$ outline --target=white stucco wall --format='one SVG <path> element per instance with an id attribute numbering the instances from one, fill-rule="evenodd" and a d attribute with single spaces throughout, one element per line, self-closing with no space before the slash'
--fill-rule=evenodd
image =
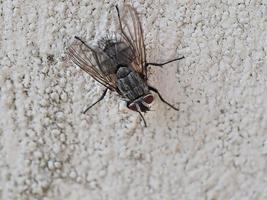
<path id="1" fill-rule="evenodd" d="M 103 88 L 85 73 L 66 62 L 64 54 L 66 48 L 77 35 L 89 41 L 106 31 L 116 15 L 113 6 L 117 1 L 82 1 L 74 0 L 65 2 L 34 0 L 19 1 L 5 0 L 0 3 L 0 149 L 0 199 L 9 200 L 20 199 L 71 200 L 81 199 L 104 200 L 147 199 L 159 200 L 186 199 L 267 199 L 266 183 L 267 179 L 267 68 L 266 64 L 267 40 L 267 3 L 263 1 L 247 0 L 187 1 L 183 0 L 155 1 L 151 0 L 143 1 L 133 0 L 132 3 L 139 13 L 144 29 L 147 48 L 148 61 L 160 62 L 183 54 L 186 58 L 179 62 L 170 64 L 163 69 L 153 68 L 150 74 L 150 80 L 160 91 L 165 98 L 180 108 L 179 112 L 172 110 L 157 98 L 151 112 L 144 114 L 149 128 L 143 127 L 138 114 L 127 110 L 124 104 L 116 94 L 108 93 L 107 97 L 87 114 L 81 114 L 84 108 L 99 97 Z M 124 3 L 119 0 L 119 7 Z"/>

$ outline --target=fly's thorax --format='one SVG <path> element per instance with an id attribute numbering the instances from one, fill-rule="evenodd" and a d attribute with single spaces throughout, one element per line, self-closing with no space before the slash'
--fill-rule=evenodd
<path id="1" fill-rule="evenodd" d="M 117 69 L 116 74 L 119 80 L 120 79 L 127 77 L 132 71 L 127 64 L 119 64 L 118 66 L 117 64 Z"/>
<path id="2" fill-rule="evenodd" d="M 126 65 L 118 65 L 118 68 L 116 73 L 117 77 L 117 84 L 118 88 L 123 96 L 127 98 L 132 101 L 136 99 L 149 93 L 149 90 L 147 85 L 145 81 L 141 78 L 139 74 Z"/>

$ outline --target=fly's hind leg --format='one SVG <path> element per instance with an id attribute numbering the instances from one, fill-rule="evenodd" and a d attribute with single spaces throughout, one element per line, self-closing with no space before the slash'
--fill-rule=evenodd
<path id="1" fill-rule="evenodd" d="M 77 40 L 78 40 L 82 43 L 87 47 L 90 49 L 92 48 L 86 44 L 80 37 L 77 36 L 73 37 Z"/>
<path id="2" fill-rule="evenodd" d="M 98 100 L 88 107 L 83 113 L 84 114 L 91 108 L 102 100 L 103 100 L 107 92 L 108 88 L 106 88 L 103 93 Z"/>
<path id="3" fill-rule="evenodd" d="M 121 20 L 120 12 L 118 6 L 118 5 L 115 6 L 117 13 L 119 22 L 121 31 L 123 32 L 123 30 Z"/>
<path id="4" fill-rule="evenodd" d="M 161 101 L 169 106 L 175 110 L 179 111 L 180 110 L 165 100 L 161 95 L 157 89 L 151 86 L 148 86 L 149 90 L 153 91 L 153 92 L 157 93 Z"/>

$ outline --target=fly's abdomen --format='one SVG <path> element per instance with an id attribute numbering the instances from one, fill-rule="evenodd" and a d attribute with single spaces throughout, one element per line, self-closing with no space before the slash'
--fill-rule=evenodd
<path id="1" fill-rule="evenodd" d="M 99 56 L 99 65 L 103 73 L 107 75 L 116 73 L 118 64 L 123 63 L 128 65 L 134 60 L 135 56 L 133 51 L 131 47 L 124 42 L 117 39 L 104 38 L 99 42 L 99 46 L 103 53 Z"/>
<path id="2" fill-rule="evenodd" d="M 117 84 L 118 88 L 124 97 L 129 98 L 127 99 L 133 100 L 137 99 L 137 98 L 146 94 L 149 92 L 148 88 L 146 84 L 139 75 L 139 74 L 130 69 L 130 68 L 126 66 L 124 67 L 119 67 L 117 71 Z"/>

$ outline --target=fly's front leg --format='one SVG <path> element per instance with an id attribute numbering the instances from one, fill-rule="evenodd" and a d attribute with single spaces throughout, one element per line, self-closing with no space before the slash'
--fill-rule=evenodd
<path id="1" fill-rule="evenodd" d="M 104 99 L 105 96 L 107 92 L 108 88 L 106 88 L 103 93 L 98 100 L 88 107 L 83 113 L 84 114 L 91 108 L 99 102 Z"/>
<path id="2" fill-rule="evenodd" d="M 146 68 L 150 65 L 163 67 L 165 65 L 173 62 L 176 61 L 186 58 L 183 56 L 182 57 L 170 60 L 163 63 L 146 63 L 145 66 Z"/>
<path id="3" fill-rule="evenodd" d="M 148 86 L 149 90 L 153 91 L 153 92 L 157 93 L 161 101 L 169 106 L 175 110 L 179 111 L 180 110 L 165 100 L 161 95 L 157 89 L 151 86 Z"/>
<path id="4" fill-rule="evenodd" d="M 144 126 L 147 127 L 147 125 L 146 121 L 144 117 L 140 111 L 137 111 L 141 117 L 144 123 Z"/>

